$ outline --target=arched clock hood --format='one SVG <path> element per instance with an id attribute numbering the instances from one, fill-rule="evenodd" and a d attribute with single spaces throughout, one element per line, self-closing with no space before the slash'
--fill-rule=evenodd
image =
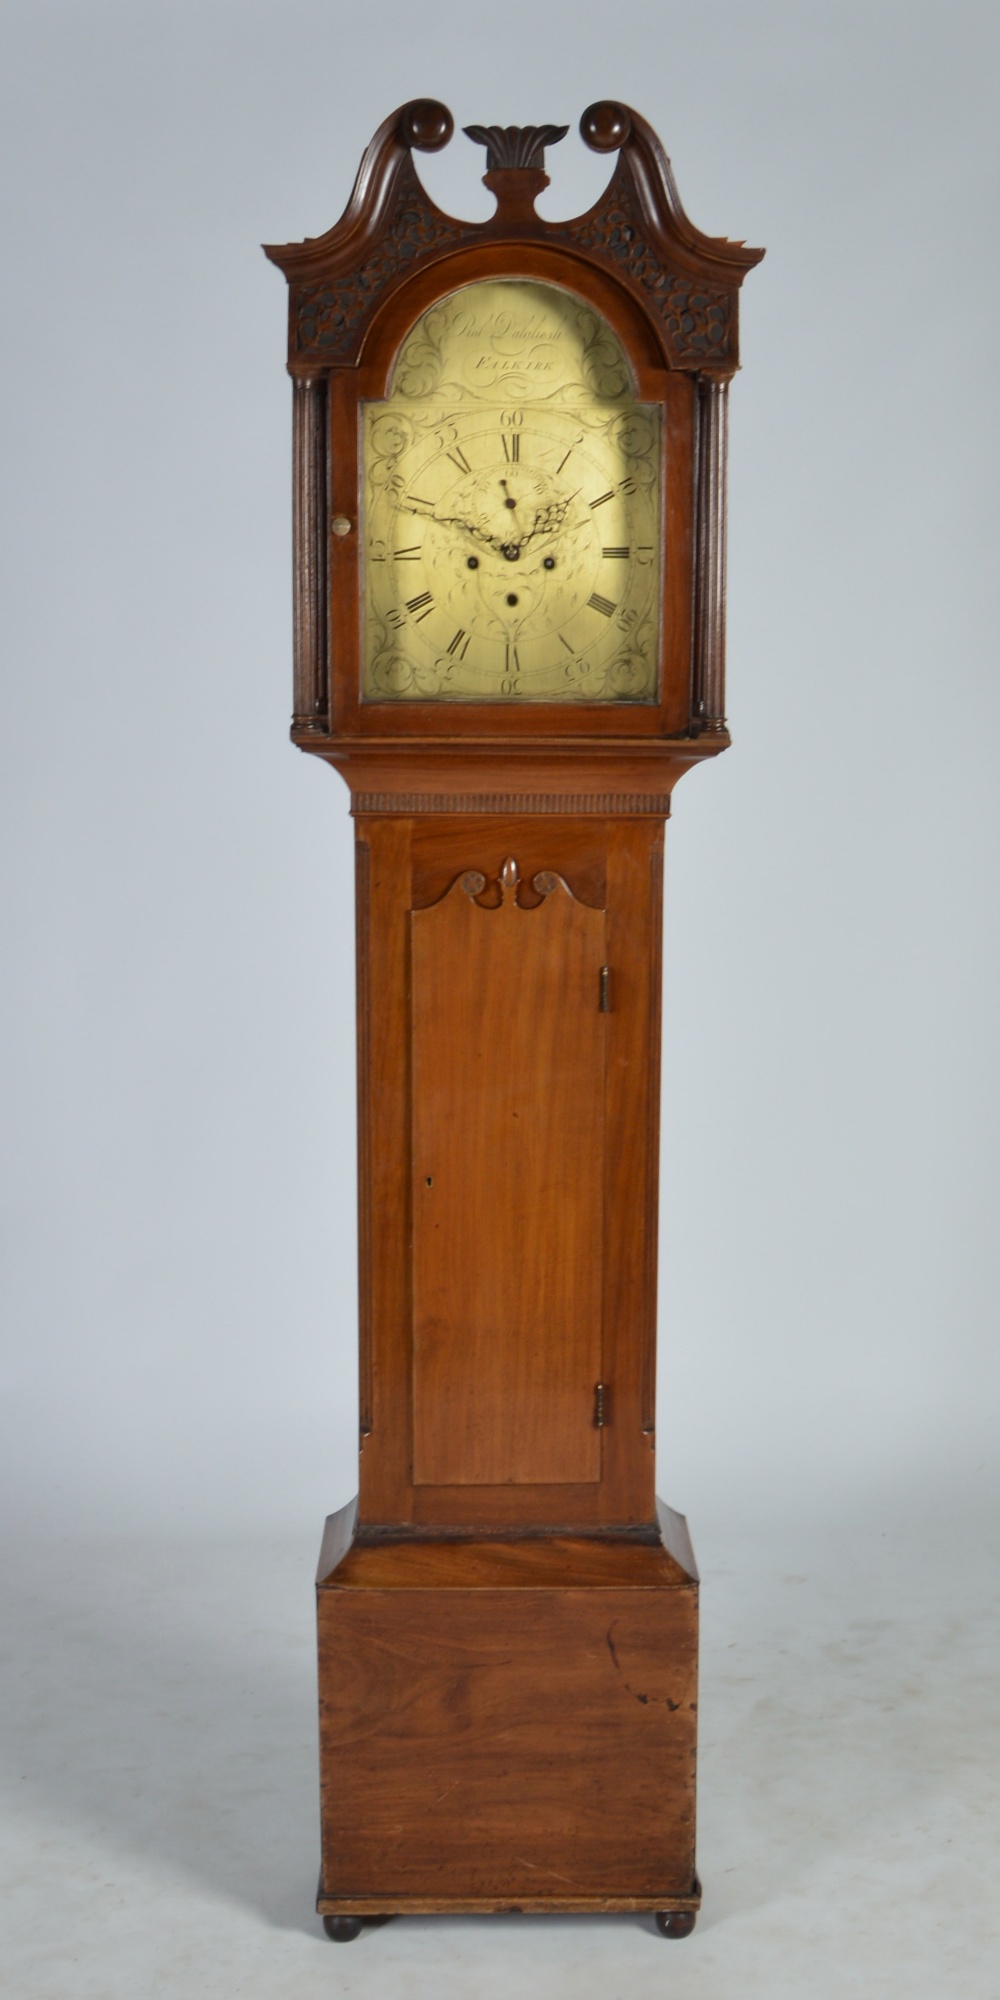
<path id="1" fill-rule="evenodd" d="M 295 686 L 293 736 L 300 746 L 337 766 L 357 796 L 413 795 L 412 773 L 395 756 L 397 738 L 427 737 L 426 783 L 436 797 L 448 770 L 468 797 L 487 790 L 487 771 L 475 744 L 504 742 L 504 758 L 490 770 L 488 790 L 533 797 L 554 787 L 574 796 L 621 794 L 628 785 L 662 803 L 689 764 L 726 748 L 724 591 L 727 393 L 738 362 L 738 303 L 740 283 L 764 252 L 699 232 L 683 209 L 667 156 L 646 120 L 626 105 L 604 100 L 586 109 L 580 133 L 592 151 L 618 155 L 606 190 L 585 214 L 560 222 L 538 216 L 535 199 L 548 184 L 544 150 L 562 139 L 566 126 L 468 126 L 467 136 L 486 151 L 485 183 L 496 199 L 495 213 L 483 223 L 448 216 L 432 201 L 418 177 L 413 154 L 440 150 L 453 137 L 453 116 L 441 102 L 417 98 L 384 121 L 366 151 L 341 220 L 319 237 L 265 249 L 289 284 L 288 366 L 294 385 Z M 496 702 L 423 719 L 362 698 L 358 630 L 364 559 L 357 517 L 359 420 L 362 407 L 387 394 L 395 358 L 410 328 L 440 299 L 466 284 L 517 276 L 573 291 L 612 327 L 629 358 L 639 398 L 662 409 L 665 471 L 662 641 L 656 703 L 610 714 L 537 702 L 531 723 Z M 560 747 L 571 736 L 577 745 L 569 767 Z M 590 738 L 590 763 L 581 763 L 580 738 Z"/>

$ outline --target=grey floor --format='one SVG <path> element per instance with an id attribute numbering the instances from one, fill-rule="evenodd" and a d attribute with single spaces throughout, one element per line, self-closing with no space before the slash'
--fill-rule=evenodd
<path id="1" fill-rule="evenodd" d="M 3 1992 L 16 2000 L 226 1996 L 226 2000 L 403 1995 L 408 2000 L 685 1996 L 685 2000 L 745 2000 L 857 1995 L 866 2000 L 997 2000 L 1000 1995 L 1000 1621 L 995 1538 L 980 1513 L 961 1524 L 913 1515 L 901 1525 L 801 1522 L 749 1536 L 740 1522 L 698 1532 L 704 1615 L 699 1856 L 706 1896 L 696 1935 L 683 1943 L 660 1940 L 647 1919 L 418 1919 L 370 1927 L 350 1946 L 328 1944 L 310 1907 L 317 1867 L 310 1544 L 20 1544 L 7 1550 L 3 1591 L 0 1838 L 4 1878 Z"/>

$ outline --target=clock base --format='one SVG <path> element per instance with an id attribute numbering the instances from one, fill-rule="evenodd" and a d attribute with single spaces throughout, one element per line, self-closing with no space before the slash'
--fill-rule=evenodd
<path id="1" fill-rule="evenodd" d="M 596 1899 L 585 1900 L 569 1905 L 561 1901 L 523 1901 L 517 1904 L 501 1903 L 474 1905 L 449 1899 L 411 1900 L 399 1909 L 371 1911 L 359 1916 L 324 1914 L 323 1921 L 327 1936 L 337 1942 L 353 1941 L 360 1935 L 365 1921 L 383 1922 L 394 1915 L 459 1914 L 613 1914 L 644 1913 L 651 1908 L 649 1902 L 632 1900 L 626 1903 Z M 695 1928 L 700 1900 L 700 1887 L 696 1898 L 692 1898 L 690 1907 L 654 1911 L 656 1929 L 667 1939 L 680 1939 L 690 1936 Z M 331 1899 L 320 1899 L 321 1908 Z"/>
<path id="2" fill-rule="evenodd" d="M 647 1911 L 666 1920 L 665 1935 L 680 1936 L 700 1904 L 694 1853 L 698 1583 L 684 1522 L 660 1505 L 657 1525 L 633 1531 L 458 1538 L 355 1528 L 353 1506 L 328 1523 L 318 1582 L 323 1872 L 316 1907 L 330 1921 L 410 1913 Z"/>

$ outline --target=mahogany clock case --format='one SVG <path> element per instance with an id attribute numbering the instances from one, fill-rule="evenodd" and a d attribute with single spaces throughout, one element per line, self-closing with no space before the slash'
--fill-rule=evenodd
<path id="1" fill-rule="evenodd" d="M 654 1910 L 666 1935 L 687 1934 L 699 1902 L 693 1845 L 698 1581 L 684 1524 L 654 1499 L 656 1248 L 663 831 L 674 783 L 691 764 L 724 748 L 725 395 L 737 362 L 737 288 L 763 253 L 701 235 L 684 215 L 666 157 L 646 122 L 620 104 L 593 105 L 580 122 L 588 146 L 619 155 L 607 191 L 586 215 L 560 224 L 536 216 L 545 151 L 567 128 L 467 128 L 485 148 L 496 215 L 479 225 L 444 216 L 421 187 L 411 154 L 448 143 L 453 121 L 443 105 L 417 100 L 386 120 L 367 151 L 343 220 L 319 239 L 267 250 L 289 280 L 289 367 L 294 381 L 295 741 L 346 777 L 356 824 L 359 1114 L 360 1482 L 358 1502 L 329 1522 L 319 1572 L 322 1864 L 319 1905 L 333 1937 L 354 1936 L 363 1916 L 410 1910 Z M 657 674 L 651 700 L 365 699 L 362 693 L 364 406 L 387 396 L 399 347 L 424 312 L 462 287 L 504 278 L 556 286 L 602 318 L 627 356 L 637 399 L 661 410 L 664 471 Z M 498 537 L 479 529 L 489 561 Z"/>

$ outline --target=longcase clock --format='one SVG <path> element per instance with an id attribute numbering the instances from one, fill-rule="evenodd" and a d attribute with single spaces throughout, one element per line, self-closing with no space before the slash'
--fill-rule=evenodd
<path id="1" fill-rule="evenodd" d="M 726 395 L 737 361 L 737 290 L 763 252 L 700 234 L 684 215 L 665 154 L 645 121 L 621 104 L 597 103 L 580 120 L 587 146 L 618 157 L 606 192 L 586 215 L 554 224 L 536 215 L 545 151 L 567 128 L 466 128 L 483 147 L 496 214 L 476 225 L 445 216 L 425 194 L 412 159 L 452 138 L 446 107 L 423 99 L 402 107 L 375 134 L 343 218 L 325 236 L 266 251 L 290 282 L 289 365 L 294 387 L 295 741 L 347 779 L 357 838 L 360 1334 L 360 1495 L 327 1523 L 318 1576 L 322 1823 L 319 1909 L 333 1938 L 355 1937 L 365 1916 L 434 1911 L 650 1911 L 669 1937 L 691 1931 L 700 1898 L 693 1845 L 698 1583 L 686 1527 L 653 1493 L 662 856 L 672 789 L 685 769 L 727 747 L 723 684 Z"/>

